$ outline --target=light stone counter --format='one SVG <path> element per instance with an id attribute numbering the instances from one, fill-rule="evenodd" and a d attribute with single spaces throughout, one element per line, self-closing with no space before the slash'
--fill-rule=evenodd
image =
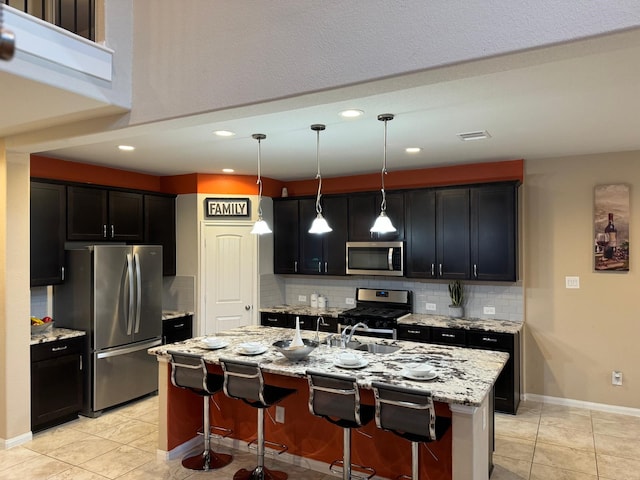
<path id="1" fill-rule="evenodd" d="M 500 333 L 516 334 L 522 330 L 523 326 L 522 322 L 494 319 L 466 318 L 454 318 L 442 315 L 424 314 L 412 314 L 398 321 L 399 324 L 404 325 L 426 326 L 468 330 L 472 329 Z"/>
<path id="2" fill-rule="evenodd" d="M 194 312 L 186 311 L 169 311 L 163 310 L 162 315 L 162 320 L 168 320 L 182 317 L 192 315 L 194 314 Z"/>
<path id="3" fill-rule="evenodd" d="M 346 308 L 329 307 L 324 309 L 315 308 L 304 305 L 279 305 L 260 309 L 260 312 L 273 313 L 286 313 L 295 315 L 299 315 L 331 317 L 338 317 L 343 312 L 354 307 Z"/>
<path id="4" fill-rule="evenodd" d="M 420 389 L 426 388 L 432 392 L 434 400 L 451 404 L 478 406 L 485 400 L 508 358 L 507 353 L 403 341 L 395 341 L 353 336 L 364 343 L 372 342 L 402 346 L 396 352 L 385 354 L 352 351 L 368 361 L 368 365 L 359 369 L 346 369 L 335 366 L 334 362 L 341 349 L 337 347 L 329 347 L 323 344 L 314 350 L 307 359 L 299 362 L 292 362 L 287 359 L 272 346 L 275 341 L 292 338 L 292 329 L 257 326 L 249 326 L 227 331 L 216 335 L 229 343 L 227 347 L 216 350 L 204 349 L 200 337 L 181 342 L 152 348 L 148 353 L 168 358 L 167 350 L 182 351 L 200 355 L 209 363 L 219 363 L 219 358 L 239 359 L 258 362 L 265 372 L 303 378 L 307 369 L 355 375 L 361 387 L 369 389 L 373 380 Z M 408 363 L 428 362 L 434 366 L 438 377 L 429 381 L 414 381 L 403 378 L 400 373 Z M 263 354 L 252 356 L 239 354 L 238 344 L 249 341 L 262 343 L 268 349 Z M 303 332 L 303 338 L 314 339 L 315 332 Z M 320 340 L 324 339 L 327 334 L 320 333 Z"/>
<path id="5" fill-rule="evenodd" d="M 59 328 L 53 327 L 51 330 L 43 334 L 31 335 L 30 345 L 34 345 L 39 344 L 72 338 L 86 335 L 86 331 L 68 329 L 66 328 Z"/>

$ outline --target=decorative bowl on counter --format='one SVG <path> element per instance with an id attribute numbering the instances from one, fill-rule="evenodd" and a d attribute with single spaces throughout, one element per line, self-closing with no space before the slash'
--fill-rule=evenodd
<path id="1" fill-rule="evenodd" d="M 50 322 L 46 323 L 37 325 L 31 325 L 31 335 L 35 335 L 48 333 L 52 328 L 54 324 L 54 322 Z"/>
<path id="2" fill-rule="evenodd" d="M 318 342 L 306 339 L 303 339 L 303 345 L 298 347 L 290 347 L 292 340 L 281 340 L 274 343 L 273 346 L 288 359 L 291 361 L 299 361 L 303 360 L 319 345 Z"/>

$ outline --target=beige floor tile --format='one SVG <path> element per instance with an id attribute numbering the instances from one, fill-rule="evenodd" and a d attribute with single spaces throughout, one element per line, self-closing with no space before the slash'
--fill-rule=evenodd
<path id="1" fill-rule="evenodd" d="M 598 472 L 600 476 L 600 479 L 625 480 L 640 480 L 640 460 L 623 458 L 607 455 L 597 454 L 597 460 Z"/>
<path id="2" fill-rule="evenodd" d="M 136 439 L 128 443 L 129 446 L 143 450 L 153 453 L 156 453 L 158 448 L 158 431 L 156 430 L 151 433 Z"/>
<path id="3" fill-rule="evenodd" d="M 562 414 L 554 413 L 551 414 L 543 413 L 540 418 L 540 425 L 559 427 L 583 431 L 591 434 L 592 430 L 592 421 L 589 416 L 573 414 L 574 413 Z"/>
<path id="4" fill-rule="evenodd" d="M 597 475 L 596 462 L 595 453 L 577 449 L 554 445 L 545 444 L 538 442 L 535 448 L 533 463 L 549 466 L 561 469 L 574 471 L 584 473 L 591 475 Z"/>
<path id="5" fill-rule="evenodd" d="M 531 466 L 531 462 L 523 461 L 497 455 L 494 455 L 493 459 L 494 463 L 494 469 L 491 476 L 491 480 L 529 480 Z"/>
<path id="6" fill-rule="evenodd" d="M 95 435 L 111 440 L 116 441 L 122 444 L 127 444 L 150 434 L 157 433 L 158 429 L 156 425 L 151 424 L 132 419 L 128 419 L 122 423 L 109 428 L 106 428 L 95 433 Z"/>
<path id="7" fill-rule="evenodd" d="M 592 418 L 597 419 L 614 421 L 618 423 L 625 424 L 633 424 L 640 425 L 640 416 L 626 415 L 617 413 L 600 411 L 593 410 L 591 413 Z"/>
<path id="8" fill-rule="evenodd" d="M 54 449 L 47 453 L 47 455 L 70 464 L 78 466 L 89 460 L 90 460 L 122 446 L 119 443 L 93 435 L 87 435 L 87 437 Z"/>
<path id="9" fill-rule="evenodd" d="M 538 429 L 537 442 L 540 443 L 549 444 L 573 448 L 587 451 L 593 453 L 595 450 L 593 437 L 593 433 L 572 429 L 545 425 L 541 424 Z"/>
<path id="10" fill-rule="evenodd" d="M 113 479 L 117 478 L 155 459 L 156 455 L 124 445 L 116 449 L 83 463 L 81 467 L 85 469 Z"/>
<path id="11" fill-rule="evenodd" d="M 619 419 L 593 417 L 593 432 L 596 434 L 601 434 L 636 440 L 640 437 L 640 425 L 635 421 L 624 416 Z M 635 417 L 631 417 L 633 420 Z"/>
<path id="12" fill-rule="evenodd" d="M 21 463 L 32 460 L 39 457 L 39 454 L 27 448 L 20 446 L 5 450 L 0 450 L 0 472 L 1 472 L 8 468 Z"/>
<path id="13" fill-rule="evenodd" d="M 25 447 L 36 452 L 42 453 L 46 453 L 56 449 L 90 437 L 91 435 L 73 428 L 65 424 L 66 426 L 54 428 L 38 433 L 36 433 L 31 441 L 23 445 Z"/>
<path id="14" fill-rule="evenodd" d="M 495 454 L 513 459 L 526 461 L 530 463 L 532 462 L 535 445 L 535 442 L 511 437 L 504 437 L 500 435 L 496 435 L 495 442 Z"/>
<path id="15" fill-rule="evenodd" d="M 534 423 L 538 423 L 539 421 L 542 409 L 542 404 L 537 402 L 525 401 L 526 402 L 521 402 L 518 408 L 516 417 L 518 420 L 531 422 Z"/>
<path id="16" fill-rule="evenodd" d="M 636 459 L 640 458 L 640 440 L 636 439 L 633 442 L 626 438 L 597 434 L 594 435 L 596 451 L 597 454 L 611 455 L 617 457 Z"/>
<path id="17" fill-rule="evenodd" d="M 97 418 L 80 417 L 78 421 L 73 423 L 70 427 L 83 432 L 93 434 L 97 434 L 102 431 L 122 424 L 130 420 L 129 418 L 114 412 L 108 412 Z"/>
<path id="18" fill-rule="evenodd" d="M 96 473 L 85 470 L 79 467 L 73 467 L 53 476 L 47 477 L 47 480 L 107 480 L 107 477 L 105 477 Z"/>
<path id="19" fill-rule="evenodd" d="M 71 465 L 43 455 L 37 455 L 29 460 L 14 465 L 0 471 L 0 479 L 7 480 L 45 479 L 51 476 L 62 472 L 71 468 Z"/>
<path id="20" fill-rule="evenodd" d="M 573 415 L 591 416 L 591 410 L 577 407 L 563 405 L 547 404 L 543 404 L 542 409 L 542 415 L 575 414 Z"/>
<path id="21" fill-rule="evenodd" d="M 561 469 L 544 465 L 537 464 L 533 463 L 532 467 L 530 480 L 598 480 L 597 476 L 584 473 Z"/>
<path id="22" fill-rule="evenodd" d="M 138 467 L 122 476 L 117 480 L 146 480 L 150 479 L 159 480 L 184 480 L 191 476 L 194 472 L 186 469 L 182 467 L 180 460 L 166 461 L 156 459 L 143 465 Z M 216 477 L 211 476 L 212 479 Z M 213 474 L 215 472 L 209 472 Z"/>
<path id="23" fill-rule="evenodd" d="M 495 417 L 495 428 L 496 434 L 503 436 L 507 436 L 531 441 L 535 441 L 538 429 L 538 425 L 539 424 L 525 421 L 521 421 L 516 417 L 508 415 L 500 415 Z"/>

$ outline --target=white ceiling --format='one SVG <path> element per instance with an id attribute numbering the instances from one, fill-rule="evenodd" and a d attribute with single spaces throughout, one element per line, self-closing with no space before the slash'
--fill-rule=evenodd
<path id="1" fill-rule="evenodd" d="M 257 142 L 250 137 L 254 133 L 265 133 L 267 137 L 262 144 L 262 175 L 281 180 L 312 179 L 316 172 L 316 137 L 309 127 L 314 123 L 325 123 L 327 128 L 320 136 L 320 155 L 322 174 L 327 177 L 379 171 L 382 163 L 383 141 L 383 124 L 375 119 L 379 113 L 393 113 L 397 117 L 388 124 L 388 171 L 455 164 L 523 158 L 527 160 L 584 154 L 640 149 L 640 32 L 631 32 L 612 41 L 601 39 L 460 65 L 378 82 L 245 108 L 180 119 L 54 142 L 40 153 L 49 156 L 159 175 L 173 175 L 193 173 L 220 173 L 223 167 L 234 168 L 237 174 L 256 175 Z M 455 134 L 486 129 L 491 135 L 489 140 L 463 142 Z M 347 107 L 362 109 L 366 113 L 360 120 L 342 120 L 337 113 Z M 233 138 L 218 138 L 211 134 L 215 129 L 228 129 L 237 133 Z M 119 152 L 115 146 L 123 143 L 136 146 L 135 152 Z M 402 150 L 410 146 L 422 147 L 421 153 L 409 155 Z M 19 87 L 12 91 L 0 90 L 0 102 L 7 95 L 15 95 Z"/>

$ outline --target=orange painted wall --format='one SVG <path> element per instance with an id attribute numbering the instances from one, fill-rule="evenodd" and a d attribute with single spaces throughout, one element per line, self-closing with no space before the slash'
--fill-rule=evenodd
<path id="1" fill-rule="evenodd" d="M 285 444 L 289 447 L 288 453 L 313 459 L 329 464 L 334 460 L 342 458 L 342 429 L 310 413 L 308 409 L 308 382 L 304 379 L 265 374 L 265 383 L 296 389 L 296 393 L 286 398 L 279 404 L 285 408 L 285 424 L 274 423 L 265 414 L 265 435 L 268 440 Z M 371 439 L 352 431 L 352 462 L 374 467 L 378 475 L 388 478 L 395 478 L 399 473 L 411 474 L 411 443 L 391 433 L 378 429 L 373 421 L 359 430 L 373 437 Z M 168 403 L 168 447 L 172 449 L 194 437 L 196 430 L 202 426 L 202 399 L 191 392 L 174 387 L 169 380 Z M 220 391 L 214 398 L 221 409 L 211 406 L 211 424 L 230 428 L 235 432 L 230 436 L 247 442 L 254 439 L 257 431 L 257 411 L 240 400 L 228 398 Z M 420 448 L 421 478 L 431 480 L 452 480 L 451 430 L 438 442 L 432 443 L 428 446 L 438 458 L 437 462 L 424 448 Z M 374 401 L 372 391 L 362 390 L 362 403 L 373 405 Z M 438 415 L 451 417 L 448 405 L 438 403 L 436 407 Z M 222 371 L 218 365 L 209 365 L 210 372 L 222 375 Z"/>
<path id="2" fill-rule="evenodd" d="M 31 155 L 31 176 L 35 177 L 177 194 L 202 193 L 257 195 L 258 189 L 255 176 L 204 174 L 195 173 L 173 176 L 157 176 L 62 160 L 35 155 Z M 500 162 L 491 162 L 443 167 L 390 172 L 384 180 L 387 190 L 514 180 L 524 181 L 524 160 L 512 160 Z M 380 186 L 380 173 L 330 178 L 323 178 L 323 194 L 378 190 Z M 286 186 L 290 196 L 316 195 L 317 187 L 316 179 L 286 182 L 263 177 L 263 194 L 268 197 L 280 197 L 282 188 Z"/>

